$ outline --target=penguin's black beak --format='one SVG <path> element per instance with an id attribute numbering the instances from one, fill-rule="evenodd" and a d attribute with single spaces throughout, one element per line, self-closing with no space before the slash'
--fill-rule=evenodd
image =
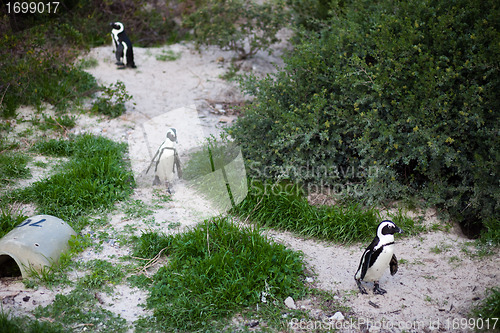
<path id="1" fill-rule="evenodd" d="M 395 228 L 397 228 L 397 232 L 399 233 L 403 233 L 404 232 L 401 228 L 397 227 Z"/>

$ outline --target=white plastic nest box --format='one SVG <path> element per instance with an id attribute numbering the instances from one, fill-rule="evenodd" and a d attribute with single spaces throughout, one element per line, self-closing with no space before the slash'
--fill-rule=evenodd
<path id="1" fill-rule="evenodd" d="M 68 242 L 73 235 L 76 235 L 75 231 L 64 221 L 56 217 L 49 215 L 39 215 L 28 218 L 0 239 L 0 277 L 13 276 L 17 276 L 22 275 L 23 278 L 27 278 L 32 270 L 40 271 L 45 267 L 50 267 L 53 263 L 57 262 L 62 252 L 69 248 Z"/>

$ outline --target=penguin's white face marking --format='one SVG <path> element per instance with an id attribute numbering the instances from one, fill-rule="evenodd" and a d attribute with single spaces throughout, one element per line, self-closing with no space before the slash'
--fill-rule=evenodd
<path id="1" fill-rule="evenodd" d="M 377 229 L 377 236 L 379 239 L 379 243 L 376 247 L 376 250 L 377 249 L 384 245 L 389 243 L 394 242 L 394 236 L 392 236 L 396 233 L 401 233 L 402 231 L 400 228 L 395 225 L 392 221 L 388 220 L 383 220 L 379 225 Z"/>
<path id="2" fill-rule="evenodd" d="M 171 129 L 167 132 L 166 139 L 167 140 L 169 140 L 176 143 L 178 142 L 177 139 L 176 129 L 172 128 L 169 128 Z"/>
<path id="3" fill-rule="evenodd" d="M 113 22 L 115 23 L 111 23 L 112 31 L 113 34 L 117 35 L 122 32 L 124 31 L 124 25 L 120 22 Z"/>
<path id="4" fill-rule="evenodd" d="M 113 22 L 115 23 L 111 23 L 110 25 L 112 28 L 111 34 L 113 38 L 114 44 L 117 44 L 119 39 L 118 34 L 119 34 L 124 31 L 124 27 L 122 23 L 120 22 Z"/>

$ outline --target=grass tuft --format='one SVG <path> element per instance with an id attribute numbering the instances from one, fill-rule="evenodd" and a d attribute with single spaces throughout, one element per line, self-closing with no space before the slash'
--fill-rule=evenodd
<path id="1" fill-rule="evenodd" d="M 54 321 L 68 327 L 68 326 L 77 327 L 81 330 L 85 330 L 90 329 L 94 332 L 127 332 L 127 327 L 126 320 L 108 310 L 104 309 L 100 307 L 98 298 L 95 293 L 82 288 L 76 288 L 66 295 L 60 294 L 56 295 L 55 300 L 49 305 L 45 307 L 38 307 L 35 311 L 35 316 L 54 319 Z"/>
<path id="2" fill-rule="evenodd" d="M 60 333 L 65 332 L 60 324 L 56 323 L 52 323 L 47 321 L 38 321 L 26 316 L 22 317 L 16 316 L 18 317 L 9 316 L 9 314 L 2 311 L 0 311 L 0 324 L 1 332 L 6 333 L 16 333 L 20 332 L 31 333 Z"/>
<path id="3" fill-rule="evenodd" d="M 163 331 L 188 331 L 205 330 L 217 324 L 220 319 L 227 318 L 243 308 L 260 303 L 264 292 L 268 300 L 282 300 L 289 296 L 299 297 L 306 292 L 303 281 L 304 269 L 301 255 L 288 249 L 283 245 L 272 242 L 260 234 L 259 229 L 247 227 L 241 228 L 232 223 L 231 219 L 219 217 L 200 224 L 193 229 L 185 233 L 167 236 L 154 233 L 143 234 L 137 243 L 135 255 L 143 257 L 154 257 L 161 249 L 166 248 L 166 253 L 169 257 L 168 265 L 160 268 L 153 278 L 150 287 L 151 293 L 146 306 L 153 309 L 156 321 Z"/>
<path id="4" fill-rule="evenodd" d="M 61 171 L 48 178 L 34 183 L 29 187 L 13 191 L 6 195 L 7 201 L 31 202 L 36 204 L 38 208 L 38 213 L 54 215 L 68 222 L 77 231 L 84 227 L 80 222 L 87 223 L 85 219 L 79 219 L 96 211 L 110 208 L 117 201 L 125 199 L 130 195 L 133 185 L 133 176 L 130 170 L 128 162 L 124 157 L 128 151 L 125 143 L 117 143 L 105 138 L 86 134 L 73 137 L 69 140 L 52 140 L 39 143 L 34 147 L 41 153 L 57 156 L 66 156 L 70 159 L 61 169 Z"/>
<path id="5" fill-rule="evenodd" d="M 371 239 L 380 220 L 378 212 L 374 208 L 365 209 L 354 203 L 350 203 L 343 206 L 314 206 L 309 204 L 300 186 L 284 182 L 271 185 L 253 181 L 250 186 L 248 195 L 245 200 L 235 208 L 234 212 L 264 226 L 295 232 L 301 235 L 343 243 L 349 243 Z"/>
<path id="6" fill-rule="evenodd" d="M 5 185 L 13 183 L 15 179 L 25 179 L 30 177 L 31 173 L 27 167 L 30 157 L 25 155 L 18 152 L 12 151 L 2 152 L 0 148 L 0 185 Z"/>
<path id="7" fill-rule="evenodd" d="M 1 238 L 16 226 L 26 219 L 28 217 L 20 213 L 18 213 L 9 207 L 7 206 L 5 207 L 0 207 L 0 238 Z"/>
<path id="8" fill-rule="evenodd" d="M 500 330 L 500 323 L 497 322 L 500 317 L 500 287 L 495 287 L 487 290 L 486 294 L 486 298 L 474 309 L 472 313 L 474 317 L 478 318 L 482 318 L 483 328 L 494 329 L 491 331 L 496 331 Z M 479 321 L 475 322 L 479 324 Z"/>

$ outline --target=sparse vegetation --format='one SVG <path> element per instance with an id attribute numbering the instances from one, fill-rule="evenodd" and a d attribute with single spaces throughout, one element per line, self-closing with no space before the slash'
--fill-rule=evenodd
<path id="1" fill-rule="evenodd" d="M 126 110 L 125 103 L 133 98 L 126 92 L 125 84 L 121 81 L 117 81 L 117 82 L 107 87 L 103 87 L 101 95 L 94 101 L 91 109 L 93 112 L 103 114 L 115 118 L 123 114 Z"/>
<path id="2" fill-rule="evenodd" d="M 61 324 L 44 321 L 34 320 L 27 316 L 23 317 L 19 316 L 14 317 L 5 312 L 0 311 L 0 325 L 3 333 L 16 333 L 20 332 L 31 333 L 61 333 L 65 332 Z"/>

